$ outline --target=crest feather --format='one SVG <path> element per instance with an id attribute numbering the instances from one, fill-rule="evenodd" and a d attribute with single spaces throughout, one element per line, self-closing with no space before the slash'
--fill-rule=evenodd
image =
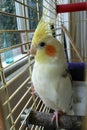
<path id="1" fill-rule="evenodd" d="M 52 30 L 50 28 L 50 23 L 48 22 L 46 22 L 42 19 L 41 19 L 34 33 L 34 35 L 32 41 L 33 44 L 37 45 L 42 41 L 49 36 L 52 36 Z"/>

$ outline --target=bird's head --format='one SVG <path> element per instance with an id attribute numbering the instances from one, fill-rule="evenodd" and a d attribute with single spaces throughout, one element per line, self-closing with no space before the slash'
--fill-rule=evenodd
<path id="1" fill-rule="evenodd" d="M 49 63 L 56 61 L 60 58 L 61 59 L 63 55 L 64 57 L 63 51 L 63 47 L 61 43 L 55 38 L 52 36 L 52 32 L 50 28 L 50 24 L 41 20 L 38 25 L 36 29 L 33 37 L 31 46 L 30 51 L 30 53 L 34 55 L 35 56 L 35 60 L 40 63 L 46 63 L 44 62 Z"/>

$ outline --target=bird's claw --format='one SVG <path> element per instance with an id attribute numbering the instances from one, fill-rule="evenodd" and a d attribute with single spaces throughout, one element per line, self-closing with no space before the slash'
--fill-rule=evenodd
<path id="1" fill-rule="evenodd" d="M 32 95 L 39 96 L 37 92 L 36 92 L 34 88 L 35 87 L 31 88 L 30 94 Z"/>
<path id="2" fill-rule="evenodd" d="M 55 111 L 53 116 L 52 119 L 52 123 L 55 119 L 57 128 L 59 128 L 59 124 L 60 116 L 64 114 L 67 114 L 62 111 Z"/>
<path id="3" fill-rule="evenodd" d="M 36 95 L 35 89 L 33 87 L 32 90 L 31 89 L 30 94 L 34 95 L 35 93 Z"/>
<path id="4" fill-rule="evenodd" d="M 58 117 L 58 113 L 59 112 L 55 111 L 52 118 L 52 123 L 55 119 L 57 128 L 59 128 L 59 124 Z"/>

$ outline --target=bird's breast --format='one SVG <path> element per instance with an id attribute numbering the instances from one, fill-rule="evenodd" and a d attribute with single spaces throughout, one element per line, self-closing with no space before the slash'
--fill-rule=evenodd
<path id="1" fill-rule="evenodd" d="M 54 104 L 56 105 L 57 100 L 58 102 L 58 92 L 57 94 L 56 89 L 58 86 L 58 82 L 59 78 L 58 77 L 58 73 L 56 69 L 58 68 L 56 67 L 57 68 L 53 67 L 52 69 L 50 65 L 43 65 L 41 66 L 40 64 L 40 66 L 36 64 L 35 63 L 33 70 L 32 77 L 32 81 L 35 88 L 35 89 L 41 98 L 45 103 L 46 104 Z"/>
<path id="2" fill-rule="evenodd" d="M 54 65 L 55 66 L 49 65 L 41 65 L 35 64 L 33 70 L 32 77 L 32 81 L 36 91 L 39 95 L 40 97 L 47 106 L 54 109 L 67 109 L 69 102 L 71 94 L 71 84 L 69 78 L 61 78 L 60 72 L 61 73 L 60 69 L 58 69 L 58 66 Z"/>

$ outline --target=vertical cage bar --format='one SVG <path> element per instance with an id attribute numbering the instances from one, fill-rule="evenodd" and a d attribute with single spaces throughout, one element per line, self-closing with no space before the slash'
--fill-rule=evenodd
<path id="1" fill-rule="evenodd" d="M 6 83 L 5 78 L 5 76 L 3 70 L 2 62 L 1 55 L 0 56 L 0 65 L 1 73 L 1 77 L 3 85 L 4 87 L 5 85 L 6 98 L 8 101 L 9 99 L 9 95 Z M 8 106 L 9 114 L 11 111 L 11 107 L 9 101 L 7 105 Z M 11 118 L 10 117 L 11 120 L 12 125 L 14 123 L 12 115 Z M 12 129 L 15 130 L 15 129 L 16 128 Z"/>
<path id="2" fill-rule="evenodd" d="M 1 100 L 0 103 L 0 130 L 6 130 L 4 120 L 3 112 Z"/>

